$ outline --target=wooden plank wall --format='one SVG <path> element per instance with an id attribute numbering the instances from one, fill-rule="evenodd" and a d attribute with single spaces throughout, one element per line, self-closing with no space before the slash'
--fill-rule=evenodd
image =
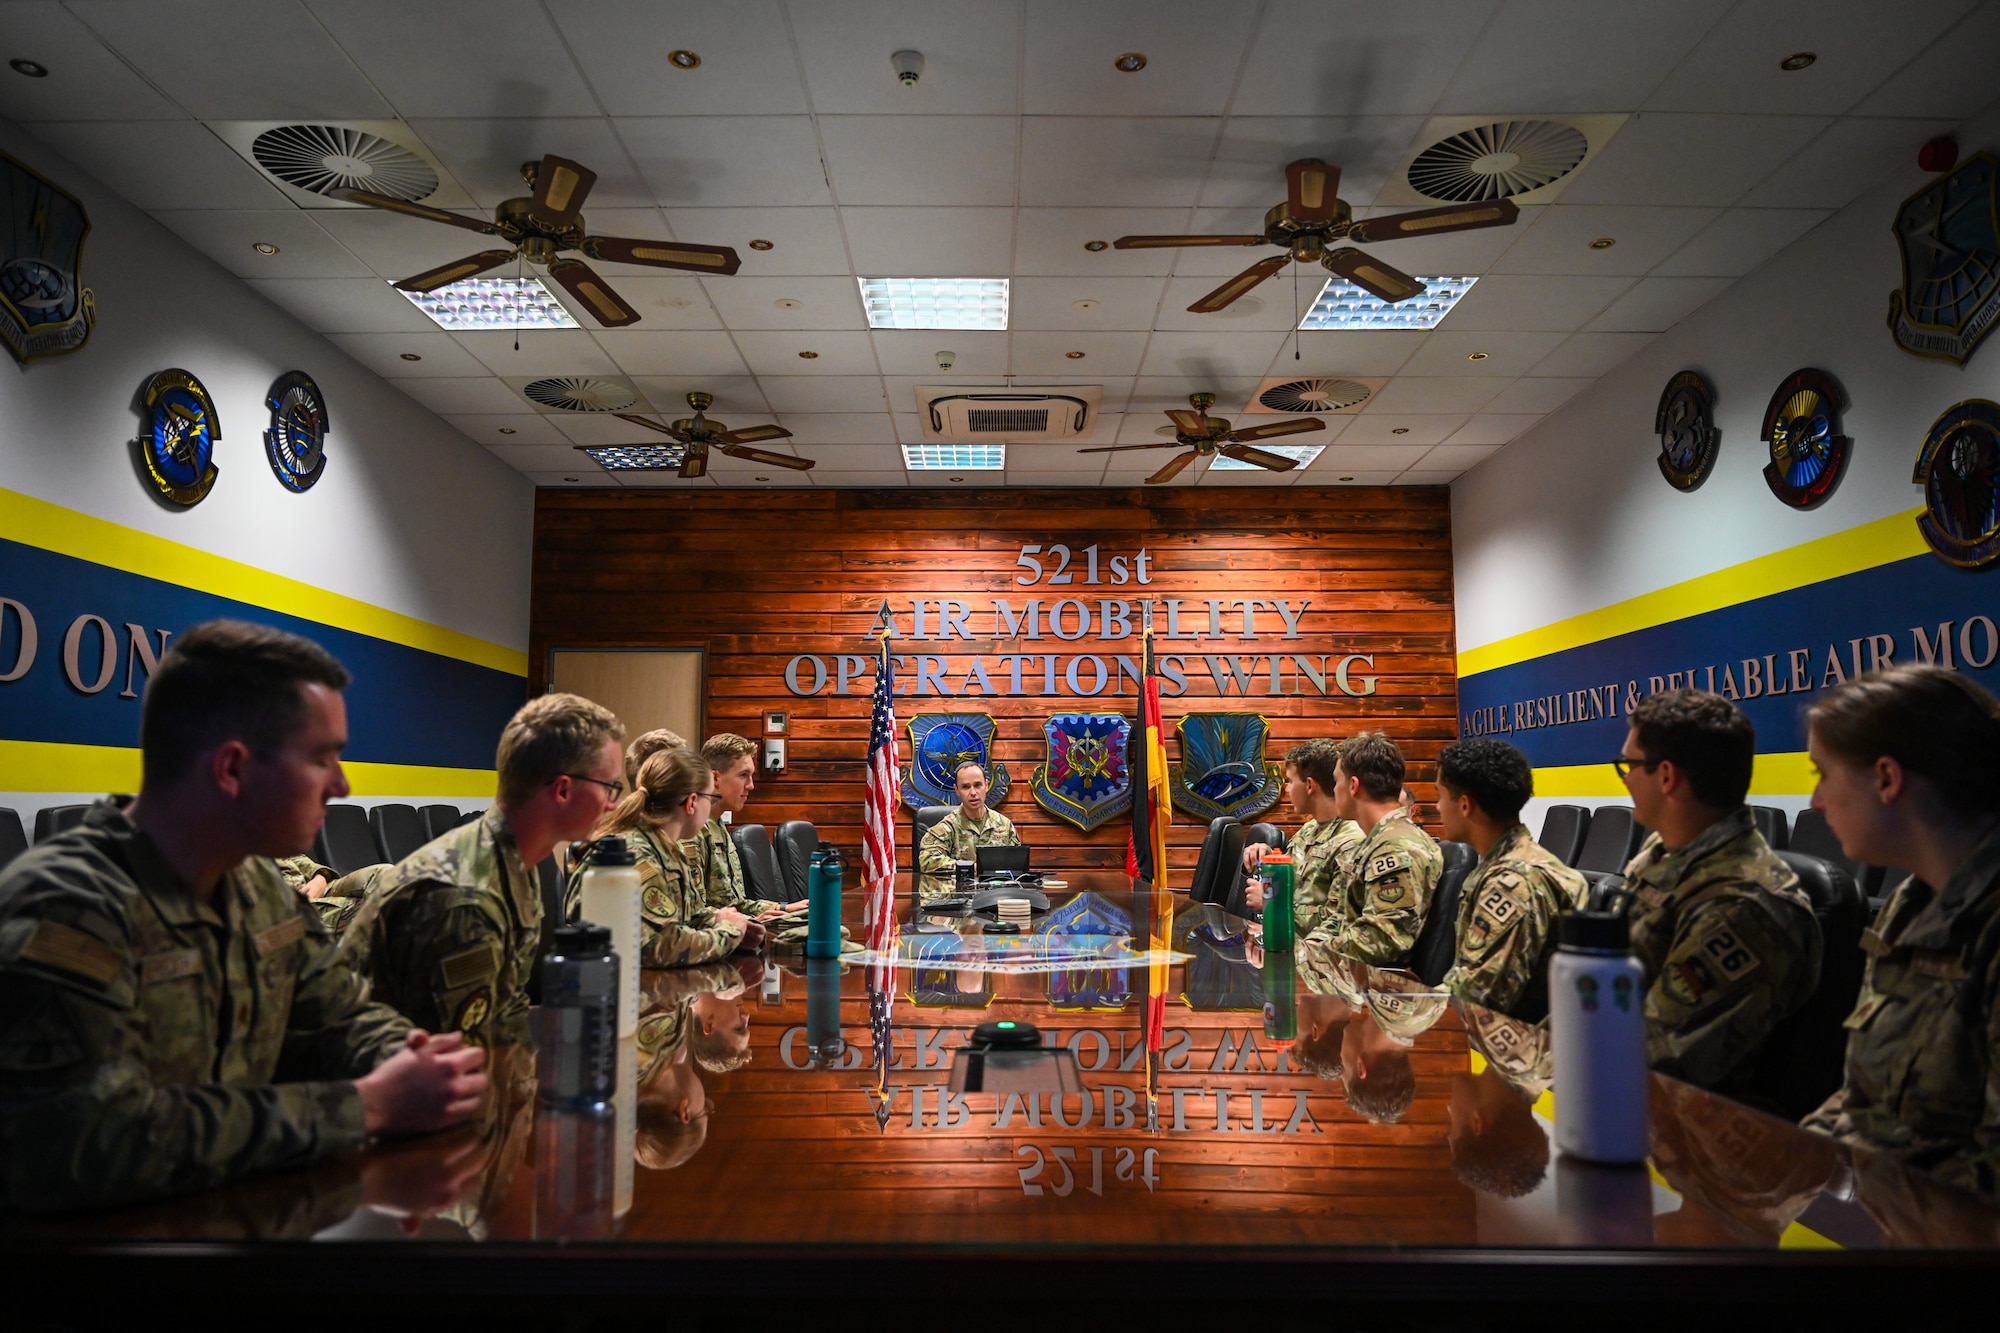
<path id="1" fill-rule="evenodd" d="M 764 709 L 785 709 L 792 719 L 788 772 L 761 778 L 743 822 L 812 821 L 825 839 L 858 856 L 871 679 L 864 675 L 846 696 L 793 697 L 784 668 L 797 655 L 868 654 L 867 632 L 885 598 L 908 636 L 913 598 L 969 601 L 976 642 L 896 642 L 903 654 L 899 722 L 921 711 L 987 711 L 998 720 L 996 757 L 1010 766 L 1014 787 L 1002 808 L 1037 849 L 1037 868 L 1088 869 L 1122 866 L 1128 825 L 1121 816 L 1085 836 L 1035 805 L 1028 782 L 1045 755 L 1042 719 L 1062 711 L 1135 711 L 1131 684 L 1090 699 L 1073 696 L 1059 674 L 1056 697 L 1040 694 L 1042 666 L 1026 665 L 1023 697 L 913 697 L 918 653 L 946 657 L 946 684 L 959 688 L 976 654 L 1005 691 L 999 653 L 1139 655 L 1137 598 L 1153 598 L 1163 632 L 1166 598 L 1184 598 L 1183 627 L 1207 632 L 1209 599 L 1274 598 L 1310 602 L 1291 641 L 1273 611 L 1257 612 L 1257 641 L 1241 641 L 1241 611 L 1226 610 L 1223 641 L 1160 643 L 1160 652 L 1186 652 L 1187 692 L 1163 701 L 1168 728 L 1186 711 L 1257 711 L 1270 719 L 1269 759 L 1303 739 L 1380 728 L 1396 740 L 1412 763 L 1411 786 L 1429 816 L 1436 754 L 1457 733 L 1448 493 L 1443 488 L 1159 489 L 1144 491 L 1075 490 L 817 491 L 543 490 L 538 493 L 533 573 L 531 687 L 544 689 L 550 648 L 703 645 L 707 651 L 706 730 L 759 736 Z M 1132 601 L 1134 633 L 1122 641 L 1040 639 L 995 646 L 993 599 L 1051 604 L 1063 597 Z M 1264 665 L 1244 698 L 1220 696 L 1202 656 L 1326 658 L 1326 695 L 1285 661 L 1274 698 Z M 1017 585 L 1022 546 L 1100 546 L 1100 584 L 1088 587 L 1080 554 L 1069 587 Z M 1172 865 L 1184 876 L 1193 867 L 1206 821 L 1178 814 L 1171 832 Z M 1345 654 L 1373 655 L 1350 679 L 1378 678 L 1372 696 L 1342 695 L 1329 673 Z M 1148 551 L 1150 584 L 1111 583 L 1109 560 Z M 1293 825 L 1282 804 L 1268 817 Z"/>

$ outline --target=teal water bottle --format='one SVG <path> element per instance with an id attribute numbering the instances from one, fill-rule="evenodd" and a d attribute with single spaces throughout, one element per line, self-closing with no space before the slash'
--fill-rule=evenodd
<path id="1" fill-rule="evenodd" d="M 841 950 L 842 881 L 843 866 L 836 848 L 823 845 L 813 853 L 808 876 L 808 933 L 805 952 L 808 957 L 827 958 L 839 957 Z"/>

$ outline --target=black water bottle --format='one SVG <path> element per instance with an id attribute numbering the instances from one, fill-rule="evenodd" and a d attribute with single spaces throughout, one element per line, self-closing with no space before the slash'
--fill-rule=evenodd
<path id="1" fill-rule="evenodd" d="M 620 960 L 611 948 L 611 931 L 586 922 L 558 927 L 551 935 L 551 949 L 543 963 L 542 1032 L 537 1054 L 539 1092 L 544 1104 L 561 1110 L 598 1111 L 609 1104 L 617 1082 L 617 1002 Z"/>

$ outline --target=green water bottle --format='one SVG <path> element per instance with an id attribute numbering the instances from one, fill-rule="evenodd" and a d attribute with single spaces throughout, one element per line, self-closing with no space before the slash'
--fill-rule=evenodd
<path id="1" fill-rule="evenodd" d="M 1272 852 L 1263 859 L 1261 866 L 1265 887 L 1263 915 L 1263 942 L 1266 950 L 1290 951 L 1295 942 L 1294 897 L 1294 862 L 1285 852 Z"/>
<path id="2" fill-rule="evenodd" d="M 1296 979 L 1294 955 L 1288 951 L 1266 950 L 1262 974 L 1265 989 L 1264 1016 L 1265 1035 L 1283 1049 L 1297 1038 Z"/>

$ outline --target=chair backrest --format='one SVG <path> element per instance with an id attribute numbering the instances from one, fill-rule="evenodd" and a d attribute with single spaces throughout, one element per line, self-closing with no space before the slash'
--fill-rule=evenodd
<path id="1" fill-rule="evenodd" d="M 460 826 L 478 821 L 486 812 L 484 808 L 473 808 L 464 812 L 455 826 Z"/>
<path id="2" fill-rule="evenodd" d="M 371 829 L 367 809 L 351 804 L 329 804 L 326 808 L 324 825 L 315 858 L 344 877 L 369 865 L 382 863 L 383 858 Z"/>
<path id="3" fill-rule="evenodd" d="M 542 965 L 551 933 L 566 920 L 565 890 L 566 881 L 556 854 L 552 854 L 534 867 L 543 914 L 539 941 L 534 949 L 528 990 L 531 1003 L 540 1004 L 542 999 Z"/>
<path id="4" fill-rule="evenodd" d="M 915 811 L 912 823 L 911 861 L 913 893 L 917 893 L 922 873 L 918 868 L 921 864 L 921 849 L 923 838 L 933 827 L 950 813 L 953 807 L 947 806 L 923 806 Z"/>
<path id="5" fill-rule="evenodd" d="M 1797 875 L 1810 902 L 1821 934 L 1822 958 L 1818 987 L 1803 1008 L 1778 1024 L 1765 1042 L 1754 1080 L 1754 1091 L 1779 1106 L 1788 1117 L 1796 1119 L 1809 1113 L 1842 1084 L 1847 1034 L 1844 1024 L 1857 1001 L 1865 960 L 1859 944 L 1867 917 L 1861 890 L 1843 866 L 1796 851 L 1782 851 L 1780 856 Z"/>
<path id="6" fill-rule="evenodd" d="M 1911 873 L 1907 868 L 1892 866 L 1862 866 L 1858 882 L 1866 900 L 1871 907 L 1879 907 Z"/>
<path id="7" fill-rule="evenodd" d="M 732 832 L 744 870 L 747 891 L 751 896 L 761 900 L 778 902 L 789 901 L 785 893 L 783 880 L 768 828 L 759 823 L 733 827 Z"/>
<path id="8" fill-rule="evenodd" d="M 1205 834 L 1189 889 L 1190 900 L 1197 903 L 1222 903 L 1227 893 L 1218 893 L 1217 886 L 1226 857 L 1224 844 L 1230 829 L 1239 827 L 1239 820 L 1233 816 L 1222 816 L 1212 819 Z M 1239 859 L 1241 842 L 1237 842 Z"/>
<path id="9" fill-rule="evenodd" d="M 91 806 L 85 804 L 44 807 L 36 812 L 34 831 L 34 842 L 39 843 L 78 825 Z"/>
<path id="10" fill-rule="evenodd" d="M 1478 863 L 1478 854 L 1467 844 L 1442 840 L 1438 843 L 1444 859 L 1443 870 L 1412 951 L 1409 966 L 1427 984 L 1436 986 L 1450 970 L 1455 960 L 1456 940 L 1455 936 L 1461 890 L 1466 879 Z"/>
<path id="11" fill-rule="evenodd" d="M 1248 877 L 1243 867 L 1242 849 L 1253 844 L 1262 845 L 1282 852 L 1286 847 L 1285 835 L 1274 824 L 1260 823 L 1240 826 L 1240 830 L 1229 842 L 1230 855 L 1220 869 L 1217 885 L 1226 891 L 1218 900 L 1230 914 L 1240 917 L 1249 916 L 1246 887 Z"/>
<path id="12" fill-rule="evenodd" d="M 1821 812 L 1809 808 L 1798 813 L 1791 827 L 1788 850 L 1817 858 L 1842 870 L 1849 876 L 1866 899 L 1877 898 L 1883 891 L 1875 887 L 1880 879 L 1880 868 L 1868 866 L 1848 858 Z"/>
<path id="13" fill-rule="evenodd" d="M 369 825 L 382 861 L 398 863 L 427 843 L 424 823 L 416 808 L 406 804 L 391 803 L 374 806 L 368 812 Z"/>
<path id="14" fill-rule="evenodd" d="M 1574 865 L 1583 847 L 1592 815 L 1586 807 L 1570 804 L 1553 805 L 1547 810 L 1538 840 L 1539 845 L 1566 865 Z"/>
<path id="15" fill-rule="evenodd" d="M 28 848 L 29 843 L 19 813 L 12 808 L 0 807 L 0 869 Z"/>
<path id="16" fill-rule="evenodd" d="M 432 804 L 421 807 L 418 812 L 423 824 L 426 843 L 442 835 L 461 823 L 462 813 L 454 805 Z"/>
<path id="17" fill-rule="evenodd" d="M 1787 815 L 1782 809 L 1767 806 L 1751 805 L 1749 809 L 1754 825 L 1763 836 L 1766 842 L 1773 850 L 1784 851 L 1788 848 L 1790 828 Z"/>
<path id="18" fill-rule="evenodd" d="M 820 843 L 814 825 L 805 820 L 790 820 L 780 825 L 774 840 L 774 847 L 783 887 L 782 901 L 792 902 L 808 897 L 808 872 L 812 855 Z"/>
<path id="19" fill-rule="evenodd" d="M 1628 807 L 1604 806 L 1596 809 L 1592 814 L 1582 847 L 1574 863 L 1574 868 L 1585 871 L 1598 871 L 1620 874 L 1635 853 L 1644 835 Z"/>

